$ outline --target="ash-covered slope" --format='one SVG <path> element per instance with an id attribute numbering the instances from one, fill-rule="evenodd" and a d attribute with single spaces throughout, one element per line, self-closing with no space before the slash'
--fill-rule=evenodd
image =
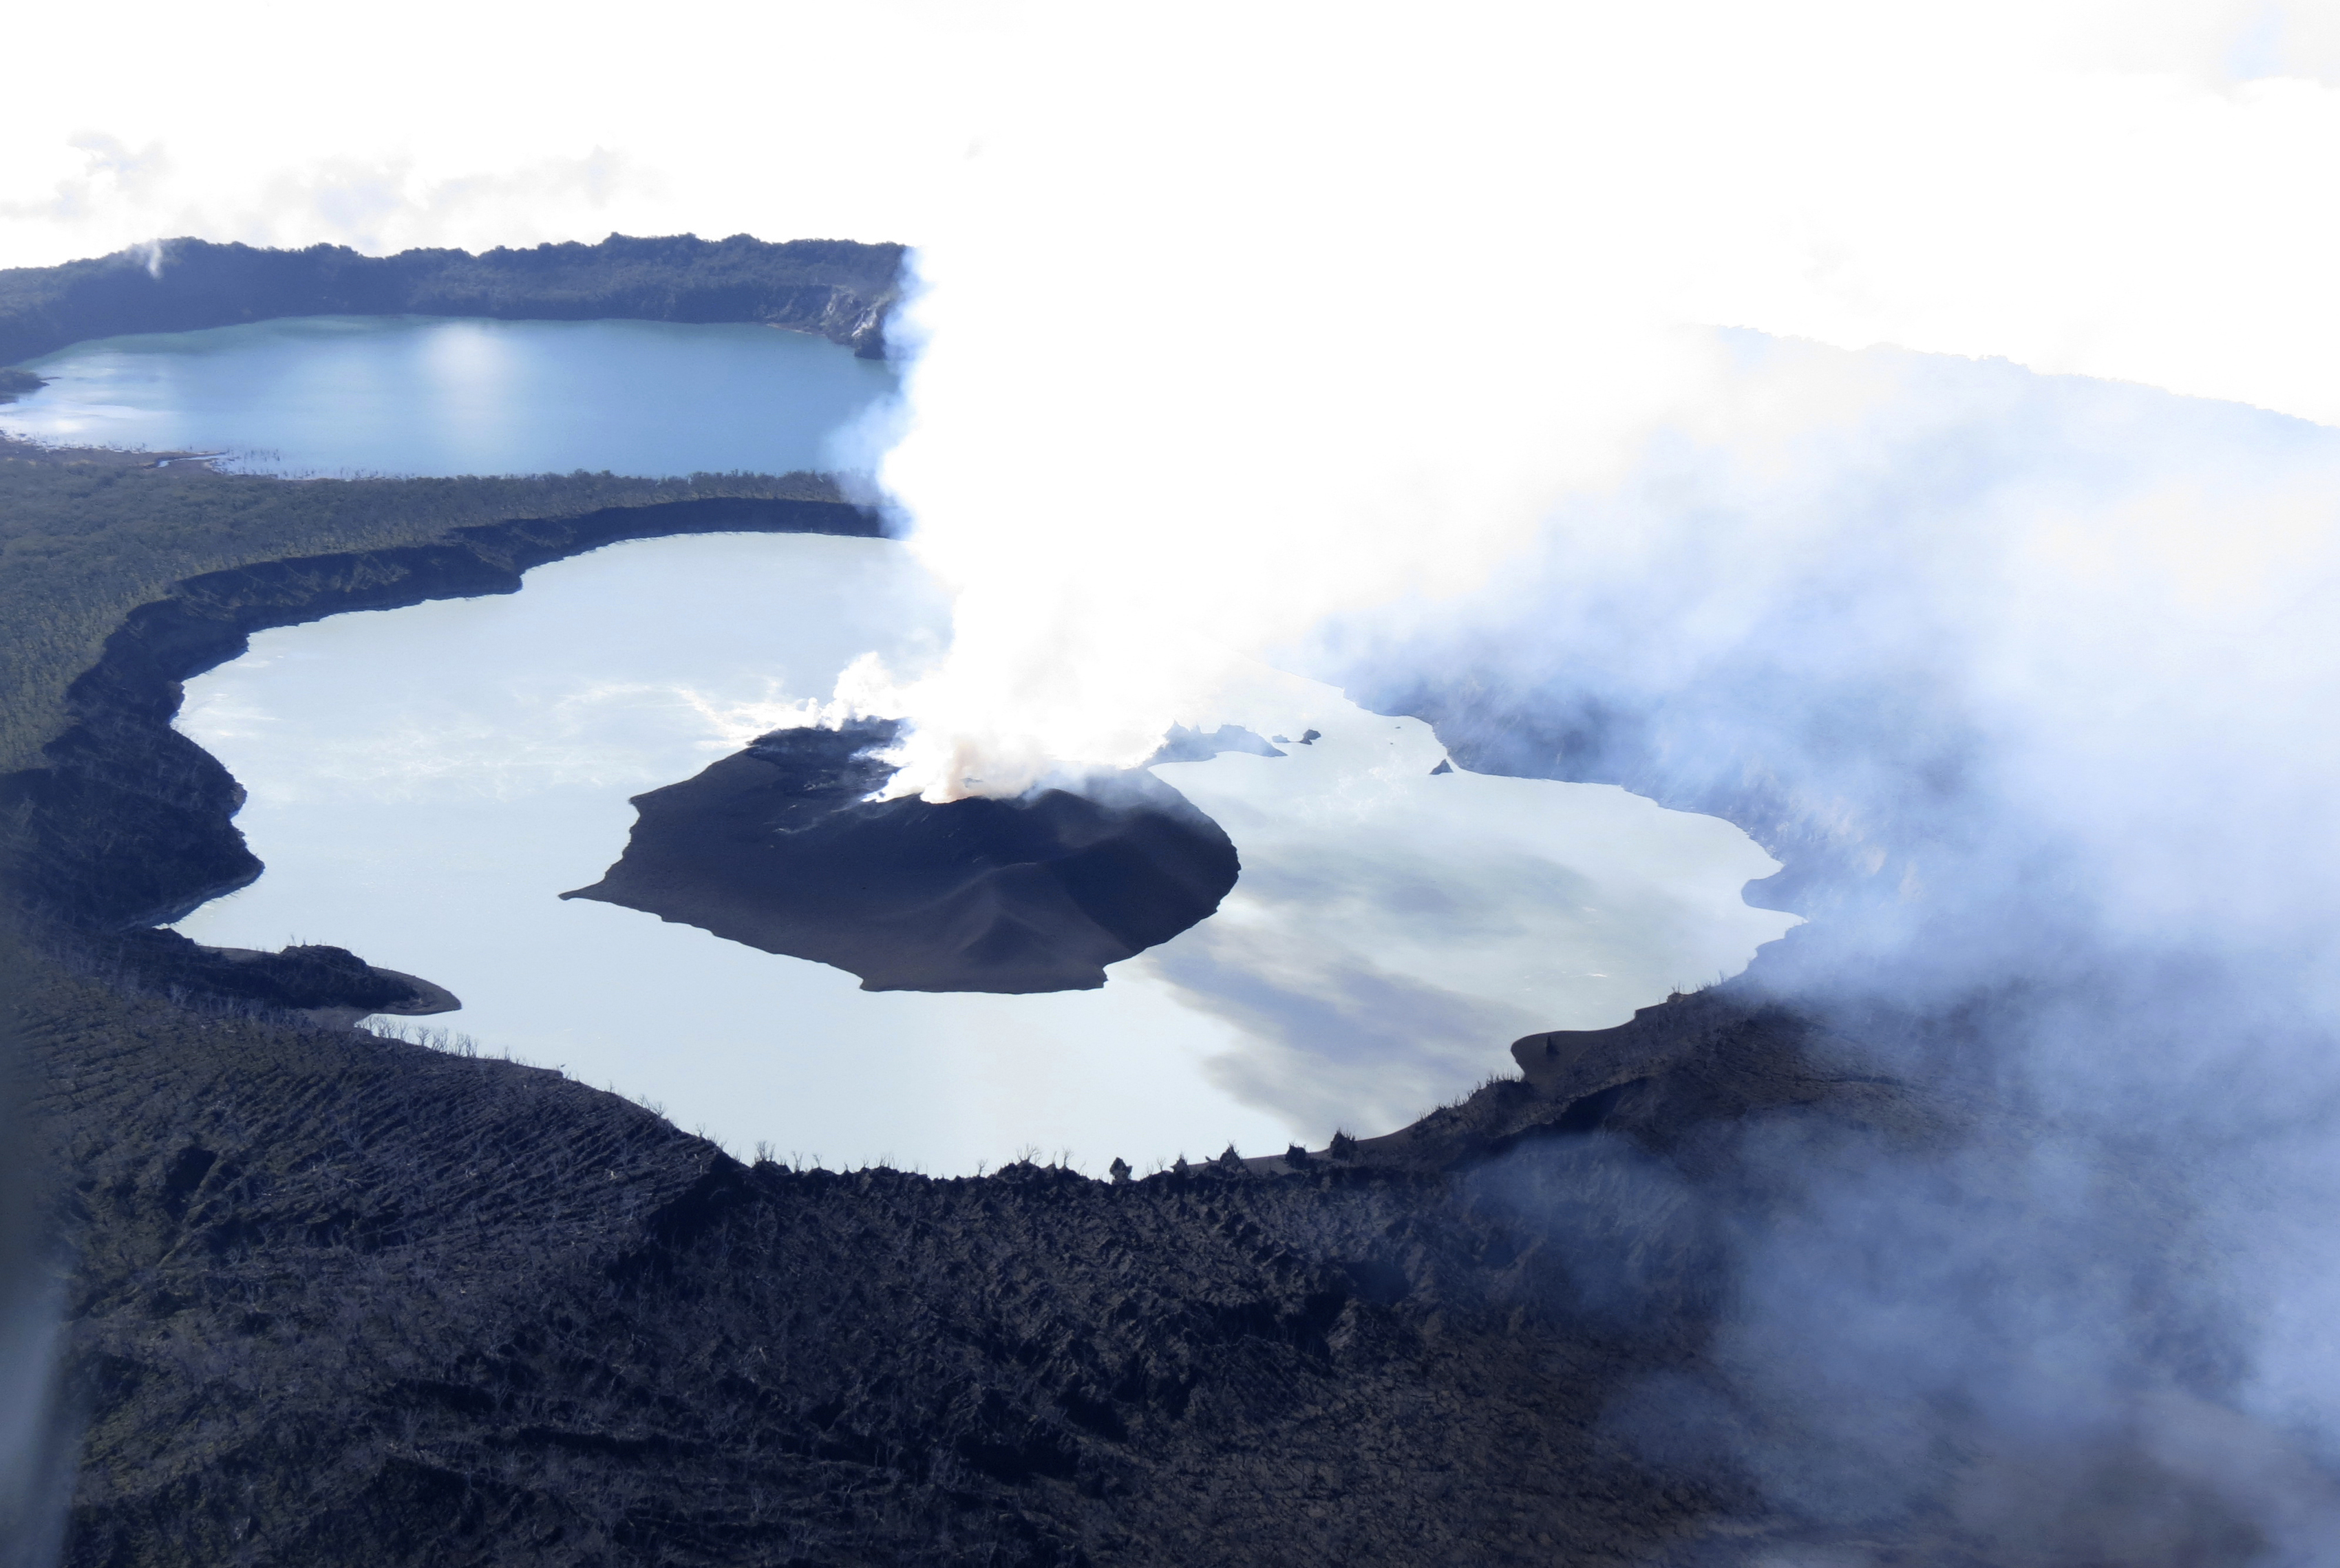
<path id="1" fill-rule="evenodd" d="M 1237 879 L 1238 856 L 1225 833 L 1175 791 L 1138 769 L 1096 780 L 1089 792 L 1048 787 L 1016 800 L 870 801 L 892 771 L 874 754 L 893 741 L 895 725 L 868 721 L 836 730 L 813 727 L 776 731 L 689 780 L 633 798 L 640 815 L 624 854 L 596 884 L 560 895 L 621 904 L 765 951 L 820 962 L 860 976 L 864 989 L 1021 993 L 1096 988 L 1106 982 L 1105 967 L 1166 940 L 1211 914 Z"/>
<path id="2" fill-rule="evenodd" d="M 1884 1088 L 1832 1080 L 1794 1018 L 1751 999 L 1689 998 L 1627 1027 L 1587 1076 L 1505 1085 L 1403 1137 L 1260 1169 L 1232 1159 L 1119 1185 L 1024 1164 L 974 1180 L 743 1166 L 633 1105 L 543 1070 L 125 999 L 45 969 L 17 988 L 44 1090 L 35 1108 L 72 1177 L 81 1249 L 70 1305 L 85 1446 L 67 1563 L 132 1564 L 1383 1564 L 1678 1561 L 1791 1533 L 1727 1467 L 1666 1468 L 1671 1408 L 1635 1391 L 1700 1377 L 1700 1346 L 1726 1284 L 1723 1234 L 1772 1200 L 1730 1186 L 1745 1126 L 1804 1126 L 1839 1103 L 1915 1142 L 1933 1134 Z"/>

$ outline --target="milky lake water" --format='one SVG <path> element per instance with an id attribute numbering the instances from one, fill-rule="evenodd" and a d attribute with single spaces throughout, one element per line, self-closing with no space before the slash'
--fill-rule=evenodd
<path id="1" fill-rule="evenodd" d="M 1238 754 L 1156 768 L 1230 833 L 1244 871 L 1218 915 L 1112 971 L 1102 991 L 1025 996 L 864 993 L 846 972 L 743 947 L 630 910 L 554 895 L 594 881 L 625 844 L 632 794 L 685 778 L 831 688 L 838 671 L 863 651 L 910 670 L 940 646 L 947 606 L 898 544 L 820 537 L 714 536 L 630 543 L 537 569 L 520 594 L 356 615 L 260 634 L 248 656 L 192 683 L 181 725 L 250 787 L 242 823 L 270 871 L 251 889 L 201 910 L 179 929 L 224 946 L 328 940 L 451 988 L 466 1007 L 444 1021 L 496 1048 L 647 1100 L 743 1150 L 759 1141 L 833 1164 L 886 1158 L 941 1171 L 1068 1148 L 1086 1168 L 1321 1141 L 1336 1127 L 1380 1133 L 1509 1068 L 1508 1042 L 1526 1031 L 1612 1025 L 1675 988 L 1737 971 L 1789 918 L 1744 905 L 1740 888 L 1774 865 L 1729 823 L 1662 809 L 1621 790 L 1448 773 L 1427 725 L 1366 714 L 1329 687 L 1263 669 L 1213 717 L 1315 742 L 1278 759 Z"/>
<path id="2" fill-rule="evenodd" d="M 1138 1165 L 1388 1130 L 1510 1066 L 1508 1041 L 1533 1030 L 1610 1026 L 1674 989 L 1736 971 L 1791 919 L 1744 905 L 1742 884 L 1776 868 L 1738 829 L 1606 788 L 1434 772 L 1444 754 L 1425 725 L 1363 713 L 1330 687 L 1260 667 L 1199 718 L 1316 742 L 1156 769 L 1226 828 L 1244 870 L 1218 915 L 1111 971 L 1103 990 L 1034 997 L 866 992 L 846 973 L 742 947 L 628 909 L 555 895 L 594 881 L 625 844 L 632 794 L 684 779 L 831 687 L 863 652 L 910 672 L 942 646 L 948 605 L 899 544 L 817 537 L 719 536 L 627 543 L 534 570 L 520 594 L 346 616 L 256 636 L 249 655 L 191 683 L 180 727 L 218 755 L 251 792 L 240 823 L 269 869 L 254 886 L 195 912 L 179 929 L 222 946 L 326 941 L 450 987 L 465 1005 L 441 1023 L 503 1051 L 632 1095 L 745 1152 L 758 1143 L 836 1166 L 878 1160 L 957 1172 L 1035 1149 L 1096 1171 L 1117 1154 Z M 0 427 L 69 439 L 243 451 L 278 471 L 504 472 L 584 467 L 645 473 L 818 465 L 892 393 L 892 376 L 827 343 L 759 328 L 319 319 L 81 345 L 36 365 L 57 382 L 0 415 Z"/>
<path id="3" fill-rule="evenodd" d="M 894 371 L 820 339 L 750 324 L 501 321 L 416 317 L 315 317 L 279 320 L 188 332 L 131 335 L 80 343 L 25 364 L 51 383 L 0 410 L 0 431 L 67 444 L 228 453 L 224 467 L 270 473 L 432 475 L 603 471 L 656 477 L 736 469 L 777 472 L 836 466 L 835 439 L 896 391 Z"/>

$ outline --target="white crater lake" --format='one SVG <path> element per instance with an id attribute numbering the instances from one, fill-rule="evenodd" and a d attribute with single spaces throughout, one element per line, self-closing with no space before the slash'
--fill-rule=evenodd
<path id="1" fill-rule="evenodd" d="M 1143 1169 L 1161 1161 L 1383 1132 L 1511 1068 L 1509 1041 L 1535 1030 L 1607 1028 L 1677 989 L 1735 972 L 1794 918 L 1745 905 L 1743 884 L 1778 869 L 1740 830 L 1718 819 L 1669 811 L 1616 788 L 1434 772 L 1445 756 L 1426 725 L 1364 713 L 1331 687 L 1264 669 L 1204 720 L 1293 738 L 1283 758 L 1235 754 L 1155 770 L 1222 824 L 1242 857 L 1242 877 L 1216 916 L 1112 970 L 1102 990 L 1031 996 L 867 992 L 845 971 L 757 951 L 619 906 L 555 896 L 595 881 L 626 844 L 633 794 L 683 780 L 817 698 L 863 653 L 912 673 L 939 649 L 948 606 L 905 549 L 890 541 L 800 536 L 714 536 L 625 543 L 532 571 L 521 593 L 342 616 L 255 636 L 250 654 L 191 683 L 180 727 L 218 756 L 251 792 L 240 823 L 269 869 L 254 886 L 195 912 L 178 929 L 208 944 L 272 948 L 294 940 L 330 942 L 451 988 L 465 1006 L 442 1022 L 503 1051 L 627 1093 L 743 1152 L 759 1143 L 836 1168 L 881 1160 L 945 1174 L 1037 1150 L 1097 1173 L 1117 1154 Z"/>
<path id="2" fill-rule="evenodd" d="M 825 340 L 751 324 L 691 324 L 633 321 L 555 321 L 328 315 L 84 341 L 25 363 L 51 383 L 0 409 L 0 432 L 52 443 L 225 453 L 222 467 L 274 474 L 438 476 L 589 471 L 659 477 L 744 469 L 769 473 L 856 465 L 838 443 L 897 394 L 895 370 Z"/>

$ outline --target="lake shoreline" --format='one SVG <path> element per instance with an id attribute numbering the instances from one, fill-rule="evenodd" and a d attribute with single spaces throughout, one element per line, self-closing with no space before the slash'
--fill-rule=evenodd
<path id="1" fill-rule="evenodd" d="M 1819 1025 L 1765 983 L 1792 936 L 1726 986 L 1651 1006 L 1618 1029 L 1520 1043 L 1522 1068 L 1384 1138 L 1088 1176 L 1030 1154 L 971 1178 L 733 1157 L 649 1109 L 546 1069 L 371 1035 L 327 1008 L 243 1011 L 55 961 L 247 873 L 234 778 L 172 725 L 185 677 L 235 656 L 252 632 L 350 611 L 516 591 L 529 568 L 629 538 L 741 531 L 882 535 L 878 518 L 838 498 L 737 498 L 633 505 L 449 528 L 419 544 L 274 557 L 178 577 L 124 616 L 69 695 L 73 725 L 35 767 L 0 777 L 0 806 L 30 814 L 51 940 L 22 967 L 32 1118 L 72 1193 L 74 1370 L 89 1410 L 74 1562 L 111 1553 L 230 1558 L 247 1537 L 292 1542 L 299 1561 L 421 1561 L 447 1550 L 509 1556 L 519 1508 L 601 1553 L 611 1498 L 645 1521 L 690 1494 L 703 1540 L 739 1561 L 770 1536 L 769 1495 L 808 1496 L 831 1518 L 871 1494 L 902 1502 L 836 1554 L 914 1562 L 941 1530 L 1021 1563 L 1080 1561 L 1106 1495 L 1128 1527 L 1210 1562 L 1304 1550 L 1318 1475 L 1367 1463 L 1371 1538 L 1414 1543 L 1425 1519 L 1500 1543 L 1521 1562 L 1549 1553 L 1553 1532 L 1604 1542 L 1785 1529 L 1749 1504 L 1662 1487 L 1591 1434 L 1604 1401 L 1695 1361 L 1724 1300 L 1713 1228 L 1736 1213 L 1730 1129 L 1760 1116 L 1830 1117 L 1906 1146 L 1930 1129 L 1905 1090 L 1828 1068 Z M 1192 1527 L 1185 1498 L 1237 1483 L 1264 1503 L 1257 1522 Z M 1617 1256 L 1627 1293 L 1609 1317 L 1578 1306 L 1577 1261 Z M 492 1476 L 494 1504 L 467 1508 L 473 1475 Z M 253 1502 L 190 1512 L 189 1494 Z M 942 1477 L 899 1459 L 932 1453 Z"/>
<path id="2" fill-rule="evenodd" d="M 883 520 L 872 511 L 839 499 L 721 498 L 610 508 L 574 516 L 459 527 L 433 543 L 271 562 L 183 579 L 124 618 L 100 661 L 70 688 L 74 726 L 48 747 L 49 766 L 0 775 L 0 808 L 14 807 L 26 823 L 14 861 L 15 884 L 47 917 L 119 963 L 129 954 L 121 939 L 149 932 L 256 880 L 264 868 L 234 824 L 243 789 L 223 764 L 174 726 L 185 681 L 243 654 L 253 632 L 354 612 L 520 591 L 527 570 L 620 542 L 709 533 L 809 533 L 882 538 Z M 1619 1085 L 1647 1085 L 1686 1067 L 1703 1076 L 1706 1027 L 1683 1031 L 1684 1010 L 1712 1014 L 1712 1003 L 1684 996 L 1641 1011 L 1632 1022 L 1599 1033 L 1603 1048 L 1572 1054 L 1570 1071 L 1552 1071 L 1539 1054 L 1527 1078 L 1500 1081 L 1383 1137 L 1234 1159 L 1254 1174 L 1294 1174 L 1326 1158 L 1414 1169 L 1464 1164 L 1567 1121 L 1571 1132 L 1605 1124 L 1610 1116 L 1679 1115 L 1648 1092 L 1619 1107 Z M 341 995 L 319 993 L 297 1011 L 353 1026 Z M 124 791 L 128 778 L 171 781 L 165 790 Z M 1527 1070 L 1529 1048 L 1548 1039 L 1539 1034 L 1519 1041 L 1512 1054 Z M 89 849 L 101 837 L 113 846 L 102 858 Z"/>
<path id="3" fill-rule="evenodd" d="M 432 600 L 517 592 L 528 569 L 620 542 L 699 533 L 818 533 L 875 538 L 885 531 L 877 514 L 841 499 L 711 498 L 600 508 L 584 514 L 458 527 L 431 543 L 269 562 L 184 578 L 123 617 L 98 660 L 67 691 L 71 727 L 44 748 L 45 765 L 0 774 L 0 806 L 16 818 L 8 867 L 15 897 L 42 917 L 135 962 L 117 939 L 174 922 L 202 904 L 251 883 L 263 870 L 233 823 L 244 791 L 215 758 L 174 727 L 186 680 L 243 654 L 252 633 L 353 611 L 399 608 Z"/>

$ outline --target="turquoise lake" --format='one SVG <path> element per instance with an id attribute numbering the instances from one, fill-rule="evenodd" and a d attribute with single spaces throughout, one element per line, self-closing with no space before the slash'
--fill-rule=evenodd
<path id="1" fill-rule="evenodd" d="M 754 325 L 330 316 L 90 340 L 25 363 L 52 384 L 0 409 L 0 431 L 52 443 L 228 453 L 221 467 L 276 474 L 440 476 L 603 470 L 650 478 L 739 469 L 770 472 L 859 467 L 852 432 L 891 403 L 897 385 L 894 369 L 818 338 Z"/>

